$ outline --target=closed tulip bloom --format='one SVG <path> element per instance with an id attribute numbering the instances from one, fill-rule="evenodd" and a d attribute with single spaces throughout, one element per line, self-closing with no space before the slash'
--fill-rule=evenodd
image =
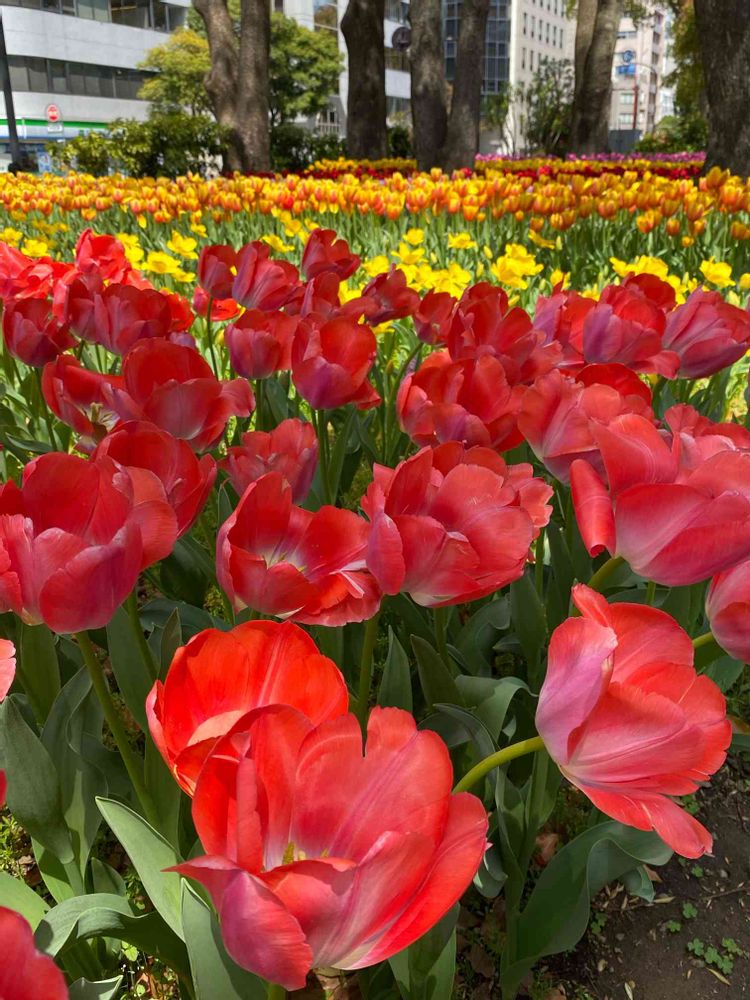
<path id="1" fill-rule="evenodd" d="M 397 709 L 374 709 L 369 718 L 364 755 L 361 728 L 352 714 L 316 726 L 288 705 L 260 709 L 244 733 L 226 737 L 216 748 L 199 776 L 193 801 L 193 820 L 206 853 L 176 868 L 205 886 L 218 910 L 224 944 L 237 964 L 290 990 L 302 988 L 312 967 L 359 969 L 374 965 L 403 950 L 434 926 L 467 889 L 486 851 L 487 817 L 479 798 L 467 793 L 451 795 L 452 767 L 447 747 L 434 732 L 417 730 L 413 717 Z"/>
<path id="2" fill-rule="evenodd" d="M 208 297 L 215 300 L 226 300 L 232 298 L 232 290 L 237 267 L 237 253 L 232 246 L 218 244 L 205 246 L 201 250 L 197 267 L 197 278 L 199 285 L 205 292 Z"/>
<path id="3" fill-rule="evenodd" d="M 124 356 L 122 368 L 123 387 L 114 387 L 106 392 L 107 401 L 123 420 L 148 420 L 175 437 L 186 440 L 195 451 L 209 450 L 218 443 L 231 416 L 247 416 L 254 410 L 255 400 L 248 383 L 242 379 L 219 381 L 203 357 L 190 348 L 156 339 L 139 342 Z"/>
<path id="4" fill-rule="evenodd" d="M 490 355 L 453 362 L 447 351 L 436 351 L 412 374 L 406 377 L 399 388 L 396 405 L 401 428 L 419 445 L 433 445 L 450 441 L 459 441 L 469 446 L 477 445 L 503 451 L 515 447 L 523 437 L 516 426 L 525 386 L 510 386 L 502 362 Z"/>
<path id="5" fill-rule="evenodd" d="M 248 607 L 262 614 L 291 619 L 306 624 L 340 625 L 370 619 L 379 608 L 382 593 L 366 567 L 369 526 L 365 520 L 351 511 L 325 506 L 313 513 L 293 505 L 291 488 L 279 473 L 272 472 L 248 486 L 235 511 L 220 528 L 217 540 L 217 578 L 236 610 Z"/>
<path id="6" fill-rule="evenodd" d="M 681 362 L 675 351 L 664 349 L 662 339 L 666 325 L 666 313 L 635 284 L 606 286 L 595 308 L 588 313 L 583 323 L 583 354 L 588 363 L 621 363 L 639 373 L 656 373 L 669 378 L 675 377 Z"/>
<path id="7" fill-rule="evenodd" d="M 710 376 L 738 360 L 747 352 L 750 341 L 750 315 L 744 310 L 725 302 L 719 292 L 696 289 L 684 304 L 679 306 L 668 316 L 663 342 L 665 347 L 675 352 L 680 358 L 679 376 L 686 378 L 701 378 Z"/>
<path id="8" fill-rule="evenodd" d="M 272 704 L 286 704 L 300 712 L 315 725 L 343 714 L 348 710 L 348 691 L 343 677 L 333 661 L 322 655 L 308 633 L 290 622 L 254 621 L 237 626 L 227 633 L 210 628 L 198 634 L 176 652 L 164 682 L 156 681 L 146 701 L 146 710 L 152 736 L 167 765 L 182 788 L 191 796 L 201 769 L 217 741 L 230 732 L 240 731 L 247 726 L 255 709 Z"/>
<path id="9" fill-rule="evenodd" d="M 269 472 L 279 472 L 291 487 L 293 503 L 298 504 L 305 500 L 310 490 L 317 466 L 318 456 L 318 440 L 312 424 L 290 417 L 270 432 L 250 431 L 243 434 L 240 446 L 229 447 L 226 457 L 218 464 L 227 474 L 238 494 L 242 495 L 250 484 Z"/>
<path id="10" fill-rule="evenodd" d="M 408 286 L 406 276 L 400 269 L 391 268 L 391 270 L 376 276 L 366 285 L 359 300 L 365 307 L 365 317 L 371 325 L 376 326 L 385 322 L 412 315 L 419 308 L 420 300 L 418 293 Z"/>
<path id="11" fill-rule="evenodd" d="M 2 323 L 5 346 L 10 354 L 30 366 L 40 368 L 57 357 L 76 343 L 65 325 L 60 324 L 53 314 L 49 300 L 32 298 L 10 301 L 6 303 L 3 310 Z"/>
<path id="12" fill-rule="evenodd" d="M 714 576 L 708 589 L 705 608 L 711 631 L 719 645 L 734 658 L 746 663 L 750 663 L 750 560 L 745 560 L 737 565 Z"/>
<path id="13" fill-rule="evenodd" d="M 123 386 L 123 379 L 119 376 L 104 375 L 87 369 L 73 356 L 62 355 L 45 366 L 42 375 L 42 391 L 45 401 L 53 413 L 81 437 L 77 446 L 79 450 L 90 451 L 120 419 L 107 401 L 109 389 Z"/>
<path id="14" fill-rule="evenodd" d="M 210 301 L 211 306 L 210 320 L 214 321 L 223 322 L 236 316 L 240 310 L 240 306 L 232 298 L 222 299 L 211 299 L 202 287 L 196 287 L 192 301 L 192 308 L 196 314 L 206 318 Z"/>
<path id="15" fill-rule="evenodd" d="M 98 273 L 104 281 L 120 282 L 132 268 L 126 256 L 123 244 L 113 236 L 107 234 L 97 235 L 88 227 L 80 235 L 77 241 L 75 251 L 75 262 L 77 270 L 83 274 Z"/>
<path id="16" fill-rule="evenodd" d="M 21 489 L 11 481 L 0 487 L 0 609 L 13 611 L 29 624 L 46 623 L 54 632 L 67 633 L 105 626 L 135 585 L 142 561 L 142 536 L 133 515 L 133 489 L 129 476 L 106 457 L 93 463 L 69 454 L 48 453 L 29 463 L 24 469 Z"/>
<path id="17" fill-rule="evenodd" d="M 700 582 L 750 556 L 750 452 L 738 450 L 729 437 L 706 434 L 692 439 L 692 448 L 685 448 L 682 438 L 686 431 L 668 436 L 643 416 L 627 414 L 615 418 L 608 426 L 595 425 L 592 429 L 604 470 L 603 478 L 589 463 L 579 458 L 571 464 L 570 479 L 576 516 L 583 540 L 592 556 L 606 550 L 625 559 L 637 574 L 668 586 L 681 586 Z"/>
<path id="18" fill-rule="evenodd" d="M 248 309 L 270 310 L 279 308 L 295 295 L 299 282 L 299 275 L 296 267 L 289 262 L 269 259 L 269 247 L 265 244 L 255 241 L 243 247 L 237 255 L 237 271 L 230 294 L 232 298 Z M 230 296 L 216 296 L 223 298 Z"/>
<path id="19" fill-rule="evenodd" d="M 123 356 L 139 340 L 151 338 L 165 338 L 169 336 L 172 322 L 172 314 L 167 298 L 155 289 L 141 289 L 123 284 L 110 284 L 99 294 L 94 296 L 92 328 L 94 341 L 113 353 Z"/>
<path id="20" fill-rule="evenodd" d="M 672 796 L 691 794 L 723 764 L 731 737 L 724 696 L 708 676 L 698 676 L 693 664 L 693 647 L 690 638 L 670 616 L 660 610 L 639 604 L 616 603 L 610 606 L 602 596 L 582 585 L 574 587 L 573 598 L 583 617 L 568 619 L 554 631 L 550 642 L 547 674 L 539 698 L 535 723 L 547 749 L 567 779 L 582 790 L 600 811 L 619 821 L 642 830 L 654 830 L 677 853 L 694 859 L 711 850 L 713 841 L 708 831 L 673 800 Z"/>
<path id="21" fill-rule="evenodd" d="M 379 405 L 381 398 L 367 379 L 377 353 L 376 339 L 369 326 L 363 325 L 348 317 L 342 317 L 321 322 L 313 315 L 300 323 L 294 337 L 292 349 L 292 374 L 297 391 L 315 409 L 333 409 L 353 402 L 360 410 Z"/>
<path id="22" fill-rule="evenodd" d="M 650 390 L 633 372 L 621 365 L 592 365 L 582 369 L 576 377 L 569 377 L 559 370 L 552 371 L 536 379 L 524 395 L 518 419 L 518 427 L 535 454 L 555 478 L 565 483 L 569 482 L 571 463 L 578 458 L 584 459 L 600 473 L 603 468 L 593 430 L 596 424 L 606 425 L 623 413 L 637 413 L 653 421 L 653 416 L 649 403 L 651 396 Z M 583 377 L 595 379 L 586 384 L 582 381 Z M 597 370 L 593 376 L 588 374 L 590 369 Z"/>
<path id="23" fill-rule="evenodd" d="M 177 539 L 188 531 L 204 507 L 216 476 L 216 465 L 212 457 L 206 454 L 199 459 L 185 441 L 179 440 L 149 422 L 132 421 L 121 424 L 100 443 L 93 455 L 93 460 L 106 455 L 127 472 L 133 485 L 134 518 L 140 526 L 143 543 L 143 568 L 169 555 Z"/>
<path id="24" fill-rule="evenodd" d="M 362 508 L 372 522 L 367 563 L 384 592 L 393 595 L 403 590 L 424 607 L 439 607 L 471 601 L 495 592 L 520 577 L 529 557 L 529 547 L 549 518 L 552 508 L 546 505 L 553 489 L 540 479 L 533 479 L 530 465 L 507 466 L 501 457 L 488 448 L 467 448 L 453 441 L 435 448 L 425 448 L 393 469 L 378 465 L 374 467 L 375 478 L 362 501 Z"/>
<path id="25" fill-rule="evenodd" d="M 249 379 L 261 379 L 266 378 L 278 371 L 287 371 L 291 369 L 292 342 L 298 322 L 296 317 L 288 316 L 281 312 L 268 312 L 252 309 L 244 312 L 240 317 L 225 328 L 225 341 L 233 369 L 240 375 Z"/>
<path id="26" fill-rule="evenodd" d="M 67 1000 L 69 995 L 63 974 L 51 958 L 36 950 L 32 928 L 22 915 L 11 909 L 0 907 L 0 949 L 6 957 L 0 964 L 0 996 L 5 1000 Z M 0 787 L 0 804 L 3 795 Z"/>
<path id="27" fill-rule="evenodd" d="M 317 228 L 311 233 L 306 243 L 301 262 L 301 269 L 308 281 L 323 273 L 333 273 L 340 281 L 344 281 L 356 271 L 360 264 L 360 257 L 352 253 L 346 240 L 338 238 L 334 230 Z"/>
<path id="28" fill-rule="evenodd" d="M 98 272 L 83 274 L 73 269 L 55 283 L 53 292 L 52 311 L 60 323 L 69 327 L 72 332 L 80 338 L 93 341 L 95 337 L 94 304 L 96 296 L 104 289 L 103 280 Z"/>

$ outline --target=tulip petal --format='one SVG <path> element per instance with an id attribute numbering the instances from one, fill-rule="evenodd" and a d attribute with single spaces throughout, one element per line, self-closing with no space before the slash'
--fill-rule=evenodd
<path id="1" fill-rule="evenodd" d="M 590 555 L 595 556 L 606 550 L 614 554 L 616 544 L 615 523 L 611 499 L 602 480 L 595 470 L 584 460 L 578 459 L 571 464 L 570 473 L 570 483 L 577 524 L 584 543 Z"/>

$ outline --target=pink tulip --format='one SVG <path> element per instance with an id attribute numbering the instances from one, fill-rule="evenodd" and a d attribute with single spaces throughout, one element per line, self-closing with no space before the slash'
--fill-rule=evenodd
<path id="1" fill-rule="evenodd" d="M 547 749 L 565 776 L 608 816 L 641 830 L 654 829 L 675 852 L 694 859 L 711 850 L 713 841 L 707 830 L 670 797 L 693 793 L 723 764 L 732 734 L 724 698 L 716 684 L 706 676 L 698 676 L 693 665 L 693 647 L 690 638 L 670 616 L 659 610 L 638 604 L 618 603 L 610 606 L 602 596 L 582 585 L 575 586 L 572 597 L 584 617 L 568 619 L 553 632 L 549 649 L 547 675 L 539 697 L 536 722 Z"/>
<path id="2" fill-rule="evenodd" d="M 312 425 L 301 420 L 290 418 L 283 421 L 271 432 L 250 431 L 243 434 L 240 446 L 230 447 L 219 465 L 228 475 L 237 493 L 241 496 L 250 484 L 269 472 L 279 472 L 292 489 L 292 499 L 295 504 L 300 504 L 305 500 L 310 490 L 317 466 L 318 456 L 318 440 Z"/>
<path id="3" fill-rule="evenodd" d="M 750 315 L 745 311 L 724 301 L 718 292 L 696 289 L 685 303 L 679 306 L 668 316 L 663 342 L 665 347 L 675 352 L 680 358 L 679 376 L 686 378 L 701 378 L 710 376 L 738 360 L 747 352 L 750 341 Z"/>
<path id="4" fill-rule="evenodd" d="M 345 715 L 316 727 L 289 706 L 275 706 L 257 711 L 246 732 L 227 737 L 214 750 L 199 777 L 193 801 L 193 818 L 206 854 L 178 866 L 177 870 L 205 885 L 218 910 L 225 947 L 239 965 L 290 990 L 302 988 L 312 967 L 361 969 L 382 961 L 407 947 L 432 927 L 463 894 L 477 870 L 486 848 L 487 816 L 480 800 L 467 793 L 451 795 L 452 767 L 447 748 L 434 732 L 417 730 L 413 717 L 397 709 L 374 709 L 369 719 L 365 754 L 359 725 L 354 715 Z"/>
<path id="5" fill-rule="evenodd" d="M 709 587 L 706 599 L 706 613 L 714 638 L 733 658 L 750 664 L 750 561 L 746 560 L 737 565 L 714 576 Z"/>

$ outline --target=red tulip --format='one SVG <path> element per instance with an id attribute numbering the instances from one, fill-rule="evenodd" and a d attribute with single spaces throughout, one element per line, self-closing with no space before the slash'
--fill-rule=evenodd
<path id="1" fill-rule="evenodd" d="M 291 369 L 292 342 L 298 323 L 297 318 L 280 312 L 265 312 L 255 309 L 245 311 L 236 321 L 227 325 L 224 335 L 232 366 L 239 375 L 249 379 L 260 379 L 267 378 L 274 373 Z"/>
<path id="2" fill-rule="evenodd" d="M 585 297 L 574 291 L 557 290 L 550 296 L 539 296 L 536 302 L 534 317 L 534 327 L 544 333 L 546 343 L 559 342 L 563 349 L 563 358 L 560 363 L 561 367 L 576 368 L 585 364 L 583 353 L 583 329 L 586 318 L 596 305 L 595 300 Z"/>
<path id="3" fill-rule="evenodd" d="M 339 625 L 371 618 L 378 609 L 381 598 L 380 590 L 366 567 L 369 527 L 363 518 L 350 511 L 326 505 L 314 513 L 292 505 L 292 490 L 279 473 L 273 472 L 262 477 L 247 488 L 236 509 L 220 529 L 217 540 L 217 578 L 236 610 L 248 607 L 262 614 L 292 619 L 305 624 Z"/>
<path id="4" fill-rule="evenodd" d="M 343 304 L 340 301 L 340 292 L 341 282 L 333 272 L 322 272 L 302 286 L 295 297 L 285 304 L 284 310 L 287 315 L 311 317 L 313 321 L 321 322 L 346 316 L 355 319 L 360 319 L 365 312 L 362 298 L 353 299 Z"/>
<path id="5" fill-rule="evenodd" d="M 95 341 L 94 308 L 95 297 L 104 289 L 103 281 L 98 272 L 82 274 L 76 270 L 72 270 L 55 283 L 53 294 L 52 312 L 61 324 L 68 326 L 79 338 Z"/>
<path id="6" fill-rule="evenodd" d="M 112 408 L 125 420 L 148 420 L 178 439 L 186 440 L 196 452 L 213 448 L 220 439 L 231 416 L 248 416 L 254 408 L 254 397 L 246 380 L 218 381 L 202 356 L 190 348 L 155 339 L 138 342 L 124 357 L 122 366 L 123 388 L 114 387 L 105 394 Z"/>
<path id="7" fill-rule="evenodd" d="M 412 317 L 417 335 L 423 342 L 430 344 L 445 343 L 451 327 L 452 318 L 458 301 L 447 292 L 437 292 L 430 289 L 419 304 Z"/>
<path id="8" fill-rule="evenodd" d="M 676 296 L 673 287 L 665 281 L 654 275 L 646 273 L 638 274 L 628 273 L 622 282 L 622 286 L 635 288 L 644 295 L 655 305 L 663 311 L 668 312 L 675 308 Z"/>
<path id="9" fill-rule="evenodd" d="M 180 785 L 189 795 L 193 794 L 197 777 L 218 740 L 229 733 L 244 730 L 252 718 L 254 710 L 270 704 L 290 705 L 316 725 L 344 714 L 348 708 L 348 693 L 344 679 L 334 662 L 321 654 L 313 641 L 304 630 L 289 622 L 255 621 L 237 626 L 227 633 L 212 629 L 201 632 L 177 650 L 164 682 L 156 681 L 146 701 L 146 710 L 152 736 L 166 763 Z"/>
<path id="10" fill-rule="evenodd" d="M 236 251 L 231 246 L 218 244 L 202 247 L 197 266 L 197 281 L 208 297 L 214 300 L 225 300 L 232 297 L 232 290 L 238 262 Z"/>
<path id="11" fill-rule="evenodd" d="M 123 387 L 122 377 L 105 375 L 85 369 L 75 357 L 63 355 L 45 366 L 42 375 L 42 392 L 48 406 L 55 415 L 79 434 L 83 440 L 78 445 L 79 449 L 89 451 L 118 421 L 118 416 L 107 404 L 107 390 L 113 387 Z"/>
<path id="12" fill-rule="evenodd" d="M 683 305 L 679 306 L 668 316 L 663 341 L 665 347 L 675 352 L 680 358 L 679 376 L 687 378 L 701 378 L 710 376 L 738 360 L 747 352 L 750 341 L 750 315 L 744 310 L 725 302 L 718 292 L 699 289 L 694 291 Z"/>
<path id="13" fill-rule="evenodd" d="M 653 415 L 649 405 L 650 391 L 634 373 L 620 365 L 592 365 L 582 369 L 575 378 L 567 376 L 557 369 L 539 377 L 524 395 L 518 419 L 518 427 L 535 454 L 556 479 L 568 484 L 571 462 L 582 457 L 600 473 L 603 468 L 593 430 L 596 424 L 606 425 L 623 413 L 637 413 L 652 421 Z M 597 370 L 592 376 L 590 369 Z"/>
<path id="14" fill-rule="evenodd" d="M 193 324 L 195 318 L 189 301 L 183 296 L 176 292 L 161 287 L 158 292 L 166 299 L 170 312 L 170 322 L 168 330 L 168 338 L 174 342 L 181 342 L 176 335 L 187 333 Z M 188 339 L 194 343 L 193 338 Z"/>
<path id="15" fill-rule="evenodd" d="M 2 323 L 5 345 L 9 353 L 30 366 L 39 368 L 52 361 L 76 342 L 67 327 L 59 323 L 52 313 L 51 304 L 48 300 L 40 298 L 12 300 L 6 303 L 3 310 Z"/>
<path id="16" fill-rule="evenodd" d="M 300 323 L 295 334 L 292 349 L 292 372 L 296 388 L 302 397 L 315 409 L 333 409 L 353 402 L 359 409 L 367 409 L 379 404 L 382 400 L 367 379 L 377 353 L 376 341 L 371 329 L 346 316 L 319 323 L 316 317 L 310 317 Z"/>
<path id="17" fill-rule="evenodd" d="M 36 950 L 32 928 L 19 912 L 0 906 L 0 949 L 6 957 L 0 965 L 0 996 L 5 1000 L 67 1000 L 69 994 L 63 974 L 52 959 Z"/>
<path id="18" fill-rule="evenodd" d="M 343 239 L 338 239 L 334 230 L 317 228 L 311 233 L 306 243 L 301 262 L 301 270 L 307 279 L 311 279 L 322 273 L 332 273 L 342 282 L 353 274 L 360 265 L 360 257 L 351 252 L 347 242 Z"/>
<path id="19" fill-rule="evenodd" d="M 216 476 L 216 464 L 208 454 L 198 459 L 185 441 L 176 439 L 166 432 L 147 422 L 129 422 L 121 425 L 100 443 L 93 455 L 93 460 L 105 455 L 128 473 L 133 485 L 134 517 L 141 530 L 144 550 L 142 568 L 168 556 L 177 540 L 188 531 L 205 505 Z"/>
<path id="20" fill-rule="evenodd" d="M 207 854 L 178 866 L 177 870 L 205 885 L 219 913 L 224 944 L 237 964 L 291 990 L 303 987 L 311 967 L 366 968 L 404 949 L 430 929 L 466 891 L 486 850 L 487 816 L 479 799 L 467 793 L 451 795 L 452 767 L 447 748 L 434 732 L 417 730 L 413 717 L 397 709 L 374 709 L 369 719 L 365 754 L 358 721 L 350 714 L 316 727 L 287 705 L 258 711 L 245 733 L 226 737 L 208 760 L 198 780 L 193 805 L 193 820 Z"/>
<path id="21" fill-rule="evenodd" d="M 408 286 L 406 277 L 403 271 L 393 267 L 390 271 L 377 275 L 364 288 L 359 302 L 365 307 L 365 313 L 368 323 L 375 326 L 385 322 L 413 315 L 420 305 L 420 299 L 418 293 Z"/>
<path id="22" fill-rule="evenodd" d="M 281 422 L 272 432 L 250 431 L 243 434 L 241 446 L 228 448 L 227 456 L 218 464 L 228 475 L 237 493 L 241 496 L 250 484 L 269 472 L 279 472 L 290 486 L 292 491 L 292 501 L 296 504 L 302 503 L 309 493 L 316 470 L 318 458 L 318 440 L 312 425 L 297 419 L 291 418 Z"/>
<path id="23" fill-rule="evenodd" d="M 114 354 L 123 355 L 139 340 L 154 338 L 166 338 L 169 334 L 172 321 L 172 314 L 167 298 L 154 289 L 140 289 L 121 284 L 111 284 L 94 297 L 93 332 L 95 341 Z"/>
<path id="24" fill-rule="evenodd" d="M 672 407 L 665 412 L 665 420 L 675 439 L 679 439 L 679 448 L 680 462 L 684 469 L 695 470 L 715 453 L 728 450 L 750 451 L 750 431 L 741 425 L 734 423 L 715 423 L 689 405 L 681 404 Z"/>
<path id="25" fill-rule="evenodd" d="M 746 663 L 750 663 L 750 561 L 746 560 L 714 576 L 708 589 L 705 608 L 711 631 L 719 645 L 734 658 Z"/>
<path id="26" fill-rule="evenodd" d="M 6 244 L 0 243 L 0 299 L 7 301 L 11 299 L 46 298 L 51 295 L 57 282 L 64 279 L 74 269 L 74 265 L 52 260 L 48 257 L 35 259 L 28 257 Z"/>
<path id="27" fill-rule="evenodd" d="M 255 241 L 243 247 L 239 252 L 237 258 L 237 271 L 230 294 L 232 298 L 247 308 L 266 310 L 277 309 L 284 305 L 295 293 L 299 283 L 298 270 L 291 263 L 270 259 L 268 245 Z M 217 298 L 227 298 L 227 295 L 217 295 Z"/>
<path id="28" fill-rule="evenodd" d="M 723 764 L 731 737 L 724 696 L 710 678 L 695 674 L 692 640 L 669 615 L 659 610 L 639 604 L 619 603 L 609 606 L 603 597 L 583 585 L 575 586 L 572 597 L 584 617 L 568 619 L 551 635 L 547 673 L 539 698 L 536 723 L 547 749 L 566 777 L 587 795 L 598 809 L 619 821 L 642 830 L 654 830 L 675 852 L 693 859 L 712 849 L 710 833 L 670 797 L 693 793 Z"/>
<path id="29" fill-rule="evenodd" d="M 586 361 L 596 363 L 622 363 L 636 372 L 660 374 L 672 379 L 679 369 L 680 359 L 674 351 L 664 349 L 662 343 L 666 322 L 665 312 L 645 295 L 639 285 L 608 285 L 603 291 L 595 308 L 587 314 L 583 327 L 583 351 Z"/>
<path id="30" fill-rule="evenodd" d="M 66 633 L 105 626 L 135 585 L 142 560 L 142 536 L 133 516 L 132 484 L 129 476 L 106 457 L 93 463 L 69 454 L 48 453 L 32 461 L 24 468 L 22 488 L 11 481 L 0 487 L 0 609 L 18 614 L 28 624 L 44 622 L 55 632 Z"/>
<path id="31" fill-rule="evenodd" d="M 437 351 L 430 355 L 415 373 L 406 377 L 399 388 L 396 407 L 402 429 L 419 445 L 431 445 L 451 441 L 460 441 L 470 446 L 477 445 L 503 451 L 514 447 L 523 439 L 517 427 L 517 418 L 525 386 L 510 386 L 502 363 L 492 355 L 452 362 L 447 351 Z"/>
<path id="32" fill-rule="evenodd" d="M 11 641 L 4 639 L 0 639 L 0 702 L 2 702 L 8 693 L 15 677 L 16 667 L 16 651 L 14 645 Z"/>
<path id="33" fill-rule="evenodd" d="M 211 299 L 201 287 L 196 287 L 193 295 L 192 306 L 195 313 L 203 317 L 207 317 L 209 301 L 211 305 L 211 313 L 210 317 L 212 321 L 223 322 L 236 316 L 240 310 L 240 306 L 231 298 L 221 299 Z"/>
<path id="34" fill-rule="evenodd" d="M 606 427 L 597 424 L 591 428 L 603 463 L 606 481 L 583 459 L 572 462 L 570 477 L 577 520 L 585 544 L 593 556 L 606 549 L 613 555 L 623 556 L 635 572 L 644 577 L 669 586 L 691 585 L 750 557 L 750 453 L 732 449 L 732 441 L 718 434 L 694 438 L 691 449 L 685 449 L 678 432 L 670 441 L 643 416 L 628 414 L 616 418 Z"/>
<path id="35" fill-rule="evenodd" d="M 107 281 L 120 282 L 128 271 L 133 270 L 126 256 L 123 244 L 112 235 L 97 235 L 89 228 L 81 233 L 77 241 L 75 251 L 75 259 L 76 267 L 82 274 L 98 273 L 103 280 Z"/>
<path id="36" fill-rule="evenodd" d="M 529 546 L 549 519 L 551 508 L 545 505 L 553 490 L 541 480 L 532 478 L 531 465 L 507 466 L 503 459 L 488 448 L 469 448 L 454 442 L 432 449 L 427 447 L 392 470 L 375 464 L 374 479 L 361 503 L 372 524 L 368 550 L 368 566 L 385 593 L 407 592 L 421 606 L 442 606 L 461 603 L 489 595 L 521 576 L 529 556 Z"/>
<path id="37" fill-rule="evenodd" d="M 543 333 L 533 328 L 529 315 L 519 307 L 509 309 L 507 296 L 502 289 L 487 285 L 491 293 L 473 297 L 464 295 L 455 312 L 446 343 L 452 360 L 471 359 L 490 354 L 500 360 L 510 383 L 528 382 L 549 370 L 562 359 L 562 348 L 555 340 L 545 345 Z"/>

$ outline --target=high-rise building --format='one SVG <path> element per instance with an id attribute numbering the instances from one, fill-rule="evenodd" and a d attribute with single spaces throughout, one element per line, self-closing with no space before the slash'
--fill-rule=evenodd
<path id="1" fill-rule="evenodd" d="M 103 127 L 116 117 L 146 118 L 147 105 L 136 96 L 147 75 L 136 67 L 150 49 L 165 42 L 165 34 L 184 24 L 190 0 L 1 0 L 0 9 L 4 28 L 19 139 L 27 151 L 44 157 L 44 145 L 51 139 L 77 136 L 80 132 Z M 9 153 L 7 117 L 4 102 L 0 94 L 0 155 Z"/>
<path id="2" fill-rule="evenodd" d="M 669 29 L 671 22 L 665 9 L 657 3 L 650 3 L 647 16 L 636 23 L 629 17 L 623 17 L 620 21 L 614 59 L 610 124 L 614 148 L 620 148 L 617 133 L 629 134 L 632 141 L 652 130 L 661 118 L 670 111 L 670 92 L 665 90 L 664 77 L 669 70 Z"/>

